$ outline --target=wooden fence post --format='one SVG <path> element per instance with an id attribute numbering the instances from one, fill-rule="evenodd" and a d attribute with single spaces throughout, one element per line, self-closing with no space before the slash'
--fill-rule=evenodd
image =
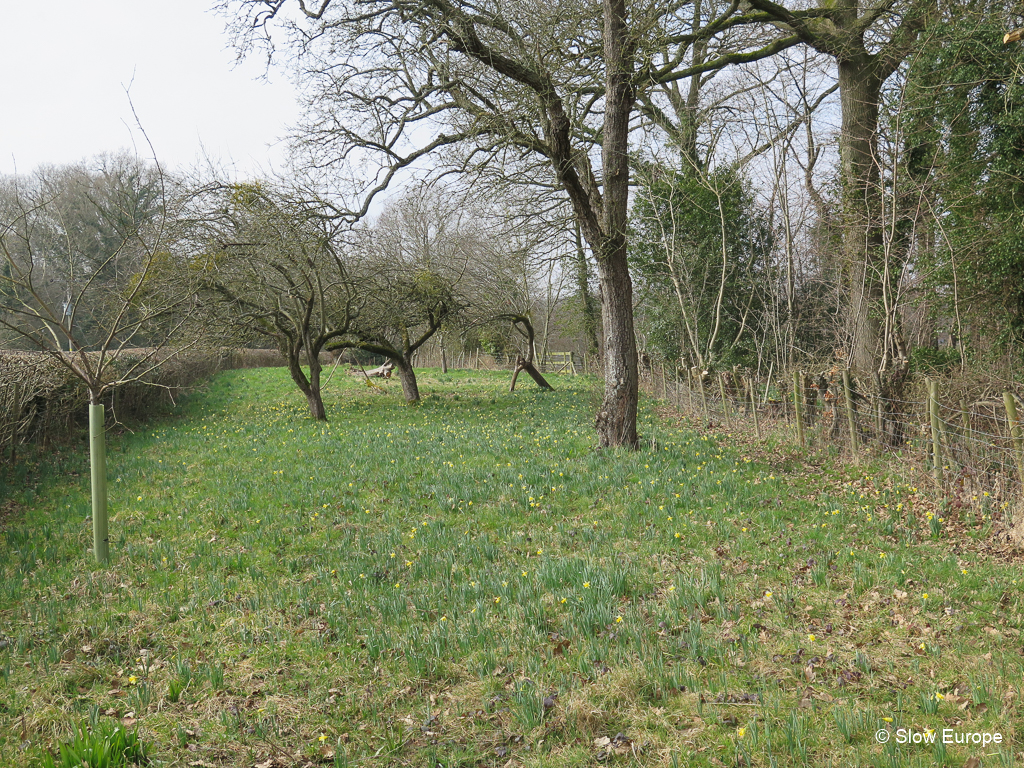
<path id="1" fill-rule="evenodd" d="M 680 372 L 686 370 L 682 367 L 679 367 L 674 370 L 674 390 L 675 388 L 674 398 L 675 406 L 678 411 L 682 412 L 681 393 L 681 379 Z"/>
<path id="2" fill-rule="evenodd" d="M 724 373 L 719 374 L 719 384 L 725 420 L 727 428 L 731 427 L 731 422 L 728 404 L 726 397 L 724 381 Z"/>
<path id="3" fill-rule="evenodd" d="M 970 414 L 968 410 L 966 401 L 962 398 L 959 402 L 961 414 L 961 419 L 963 427 L 963 433 L 964 453 L 969 463 L 971 456 L 972 431 Z"/>
<path id="4" fill-rule="evenodd" d="M 682 357 L 680 360 L 679 376 L 677 376 L 677 401 L 681 410 L 681 391 L 683 375 L 688 374 L 688 369 L 685 365 L 685 361 Z M 693 409 L 693 402 L 692 383 L 688 378 L 686 387 L 688 398 L 688 410 L 692 415 Z"/>
<path id="5" fill-rule="evenodd" d="M 761 433 L 759 425 L 757 396 L 756 389 L 756 382 L 750 380 L 749 385 L 749 391 L 751 407 L 755 429 L 755 437 L 759 442 L 761 439 Z"/>
<path id="6" fill-rule="evenodd" d="M 932 471 L 937 484 L 941 485 L 943 474 L 939 425 L 938 400 L 938 382 L 927 379 L 929 417 L 932 437 Z"/>
<path id="7" fill-rule="evenodd" d="M 859 444 L 857 432 L 853 401 L 851 389 L 850 373 L 849 369 L 843 369 L 843 385 L 845 397 L 845 405 L 849 431 L 850 433 L 850 441 L 852 454 L 855 461 L 859 448 Z"/>
<path id="8" fill-rule="evenodd" d="M 703 371 L 697 371 L 697 377 L 705 421 L 709 419 L 709 413 L 703 379 Z"/>
<path id="9" fill-rule="evenodd" d="M 882 399 L 882 388 L 880 376 L 876 371 L 873 375 L 873 380 L 875 387 L 877 393 L 874 398 L 874 414 L 876 434 L 879 444 L 884 444 L 885 440 L 884 431 L 883 406 Z"/>
<path id="10" fill-rule="evenodd" d="M 802 403 L 803 397 L 803 380 L 802 372 L 798 371 L 794 371 L 794 388 L 793 392 L 794 402 L 794 412 L 799 442 L 801 447 L 805 447 L 805 440 Z"/>
<path id="11" fill-rule="evenodd" d="M 1003 393 L 1004 404 L 1007 414 L 1011 438 L 1013 443 L 1017 466 L 1021 481 L 1024 485 L 1024 435 L 1018 417 L 1014 396 L 1012 392 L 1007 391 Z"/>

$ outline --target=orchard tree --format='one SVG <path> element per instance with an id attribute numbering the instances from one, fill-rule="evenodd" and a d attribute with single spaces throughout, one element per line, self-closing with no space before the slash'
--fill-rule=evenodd
<path id="1" fill-rule="evenodd" d="M 328 222 L 306 201 L 268 183 L 212 184 L 193 195 L 192 214 L 199 251 L 189 270 L 196 272 L 201 283 L 209 326 L 226 332 L 225 341 L 255 339 L 273 344 L 284 356 L 292 380 L 306 398 L 313 419 L 327 420 L 321 389 L 321 351 L 347 332 L 360 307 L 356 289 L 337 236 Z"/>
<path id="2" fill-rule="evenodd" d="M 358 313 L 347 322 L 345 331 L 327 345 L 333 350 L 352 348 L 387 357 L 398 371 L 405 399 L 410 406 L 420 403 L 420 394 L 413 364 L 413 355 L 444 326 L 453 324 L 467 303 L 463 293 L 468 266 L 484 248 L 483 243 L 468 211 L 431 187 L 415 185 L 391 204 L 372 225 L 357 231 L 351 267 L 358 303 Z"/>
<path id="3" fill-rule="evenodd" d="M 543 244 L 534 238 L 539 235 L 557 240 L 566 233 L 543 226 L 525 235 L 515 218 L 504 226 L 493 227 L 481 234 L 480 247 L 468 264 L 462 290 L 467 299 L 463 316 L 466 327 L 484 335 L 494 349 L 506 355 L 515 362 L 509 391 L 513 391 L 519 374 L 525 370 L 541 388 L 552 389 L 534 363 L 537 348 L 534 312 L 542 305 L 544 329 L 548 328 L 554 307 L 550 280 L 558 265 L 558 254 L 547 253 L 542 260 Z M 538 295 L 541 290 L 544 296 L 543 302 Z"/>
<path id="4" fill-rule="evenodd" d="M 421 399 L 412 357 L 453 316 L 459 306 L 451 285 L 440 276 L 427 270 L 407 270 L 385 260 L 370 264 L 363 262 L 358 285 L 363 297 L 359 315 L 350 325 L 346 333 L 328 346 L 330 350 L 356 349 L 385 357 L 392 362 L 397 370 L 406 402 L 410 405 L 418 405 Z"/>

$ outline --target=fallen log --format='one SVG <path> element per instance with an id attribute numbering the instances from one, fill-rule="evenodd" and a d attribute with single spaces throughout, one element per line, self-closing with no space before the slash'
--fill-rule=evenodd
<path id="1" fill-rule="evenodd" d="M 370 377 L 376 377 L 390 379 L 395 365 L 389 361 L 374 369 L 367 371 L 361 369 L 350 369 L 350 375 Z"/>

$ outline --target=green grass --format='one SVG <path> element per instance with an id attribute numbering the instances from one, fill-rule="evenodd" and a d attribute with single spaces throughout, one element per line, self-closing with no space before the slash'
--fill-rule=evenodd
<path id="1" fill-rule="evenodd" d="M 991 552 L 985 519 L 933 529 L 934 504 L 920 491 L 875 472 L 801 471 L 783 446 L 773 467 L 752 461 L 728 436 L 701 436 L 642 411 L 643 451 L 596 453 L 591 418 L 600 396 L 593 380 L 555 376 L 553 393 L 526 388 L 510 395 L 505 373 L 425 373 L 421 408 L 404 407 L 396 381 L 383 392 L 337 376 L 328 386 L 329 425 L 310 422 L 283 369 L 226 373 L 186 403 L 181 416 L 109 442 L 112 564 L 101 569 L 91 561 L 86 457 L 69 451 L 18 471 L 0 555 L 0 764 L 29 767 L 89 721 L 133 724 L 155 763 L 172 766 L 334 765 L 367 766 L 577 766 L 601 764 L 668 766 L 955 766 L 986 754 L 984 766 L 1024 764 L 1020 729 L 1023 661 L 1021 565 Z M 875 732 L 901 729 L 1001 733 L 1003 745 L 877 744 Z"/>
<path id="2" fill-rule="evenodd" d="M 133 765 L 146 765 L 150 762 L 136 732 L 127 730 L 122 726 L 99 721 L 97 716 L 88 727 L 81 726 L 67 742 L 61 744 L 58 751 L 51 755 L 48 751 L 42 755 L 41 768 L 127 768 Z"/>

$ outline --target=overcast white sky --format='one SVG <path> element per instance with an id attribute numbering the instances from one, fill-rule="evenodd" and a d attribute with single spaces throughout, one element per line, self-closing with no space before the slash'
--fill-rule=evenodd
<path id="1" fill-rule="evenodd" d="M 288 73 L 271 70 L 269 83 L 257 79 L 264 71 L 263 62 L 255 59 L 236 66 L 234 51 L 229 49 L 223 19 L 209 12 L 210 0 L 53 0 L 44 4 L 3 0 L 0 16 L 0 173 L 28 173 L 42 163 L 62 164 L 125 148 L 147 157 L 151 154 L 136 126 L 124 88 L 131 83 L 131 100 L 162 164 L 169 169 L 194 165 L 204 154 L 222 163 L 234 165 L 243 177 L 283 166 L 286 152 L 280 140 L 299 115 Z"/>

